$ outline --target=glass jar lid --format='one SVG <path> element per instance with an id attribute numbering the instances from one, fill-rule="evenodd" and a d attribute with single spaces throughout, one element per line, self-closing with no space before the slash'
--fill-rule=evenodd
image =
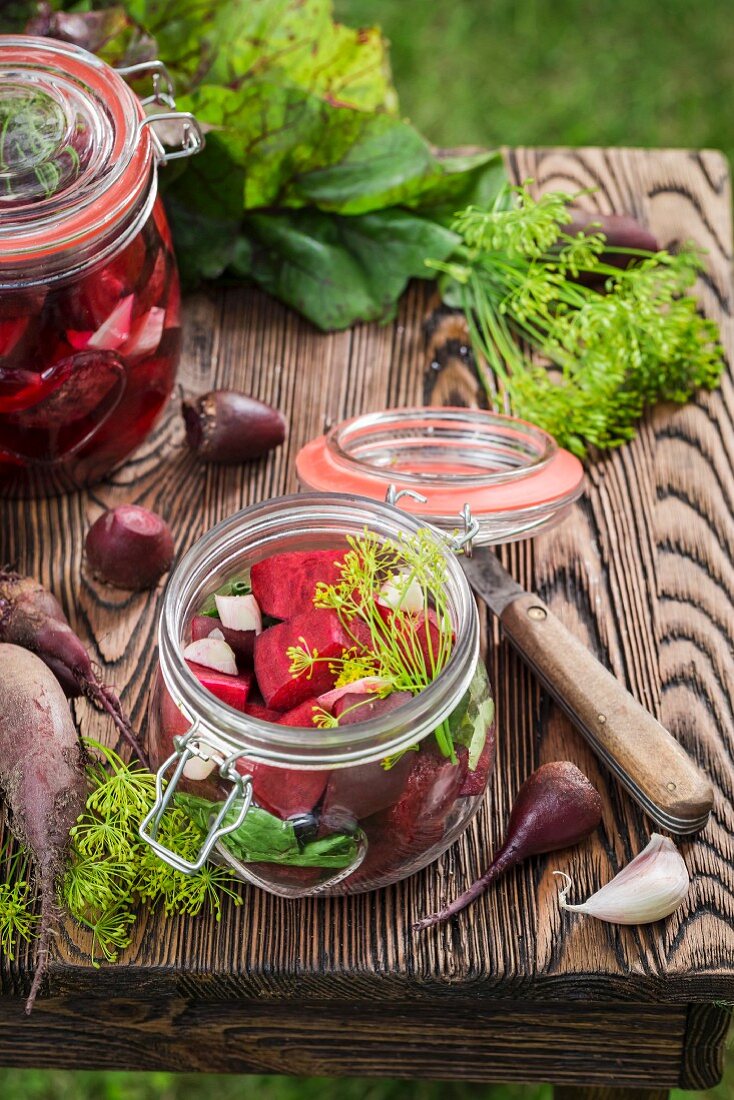
<path id="1" fill-rule="evenodd" d="M 315 491 L 352 493 L 378 500 L 397 499 L 404 510 L 424 517 L 443 532 L 453 532 L 473 522 L 475 545 L 487 545 L 524 539 L 558 523 L 583 490 L 584 475 L 581 461 L 558 446 L 548 433 L 522 420 L 485 410 L 464 408 L 416 407 L 368 414 L 338 423 L 328 433 L 304 445 L 295 461 L 301 486 Z"/>
<path id="2" fill-rule="evenodd" d="M 24 281 L 30 268 L 45 279 L 83 261 L 91 252 L 97 254 L 109 243 L 117 243 L 129 220 L 149 196 L 155 164 L 167 158 L 150 124 L 157 119 L 181 118 L 186 126 L 195 126 L 197 140 L 184 153 L 195 152 L 204 142 L 192 116 L 169 111 L 152 117 L 144 111 L 146 102 L 175 108 L 166 71 L 158 62 L 135 67 L 135 77 L 145 68 L 153 78 L 154 96 L 141 102 L 122 77 L 131 70 L 116 71 L 100 59 L 72 44 L 32 36 L 0 36 L 0 284 Z M 161 90 L 160 74 L 165 74 L 166 90 Z"/>

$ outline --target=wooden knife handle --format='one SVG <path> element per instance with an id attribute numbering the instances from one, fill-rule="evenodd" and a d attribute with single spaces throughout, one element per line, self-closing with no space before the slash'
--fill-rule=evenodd
<path id="1" fill-rule="evenodd" d="M 513 645 L 523 656 L 546 688 L 624 785 L 654 820 L 672 832 L 689 833 L 704 827 L 713 803 L 713 791 L 710 783 L 671 734 L 663 727 L 550 611 L 536 595 L 528 594 L 519 597 L 507 606 L 499 618 Z"/>

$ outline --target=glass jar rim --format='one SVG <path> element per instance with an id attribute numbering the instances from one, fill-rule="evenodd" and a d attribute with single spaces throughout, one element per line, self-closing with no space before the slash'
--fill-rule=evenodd
<path id="1" fill-rule="evenodd" d="M 456 530 L 468 508 L 478 527 L 473 541 L 480 546 L 513 541 L 558 524 L 584 489 L 584 471 L 580 460 L 559 446 L 547 432 L 524 420 L 488 410 L 462 407 L 417 406 L 369 413 L 341 422 L 302 447 L 295 460 L 300 484 L 310 491 L 348 491 L 383 501 L 389 488 L 402 496 L 401 507 L 447 533 Z"/>
<path id="2" fill-rule="evenodd" d="M 4 211 L 0 224 L 0 283 L 11 286 L 24 278 L 25 269 L 42 267 L 46 276 L 78 265 L 79 250 L 96 248 L 113 238 L 118 226 L 130 218 L 145 199 L 156 162 L 152 140 L 141 103 L 121 75 L 96 56 L 72 44 L 51 39 L 17 35 L 0 35 L 0 83 L 32 87 L 40 86 L 66 110 L 84 109 L 89 119 L 99 122 L 99 149 L 93 149 L 88 167 L 73 183 L 48 198 Z"/>
<path id="3" fill-rule="evenodd" d="M 401 464 L 398 476 L 400 482 L 424 488 L 432 483 L 442 489 L 484 488 L 523 478 L 546 467 L 558 451 L 558 445 L 549 433 L 528 422 L 486 410 L 461 407 L 428 406 L 396 409 L 360 415 L 334 425 L 325 436 L 326 446 L 339 466 L 362 473 L 369 467 L 369 473 L 387 486 L 395 482 L 397 472 L 393 466 L 383 466 L 361 455 L 374 453 L 381 443 L 376 437 L 393 429 L 405 434 L 412 433 L 411 443 L 425 444 L 442 433 L 444 446 L 451 436 L 457 444 L 476 443 L 493 444 L 486 454 L 474 454 L 470 459 L 479 472 L 444 469 L 439 471 L 410 469 Z M 508 462 L 507 469 L 498 468 L 498 460 L 503 449 Z M 465 464 L 471 457 L 462 452 Z"/>
<path id="4" fill-rule="evenodd" d="M 200 684 L 181 656 L 181 635 L 195 602 L 203 597 L 207 579 L 214 567 L 232 565 L 246 553 L 236 545 L 246 527 L 252 539 L 262 539 L 262 545 L 275 544 L 278 536 L 303 520 L 316 525 L 310 528 L 312 537 L 336 536 L 336 521 L 357 531 L 367 526 L 388 538 L 425 531 L 425 524 L 390 505 L 345 494 L 291 494 L 255 504 L 225 519 L 210 530 L 182 558 L 168 582 L 159 627 L 159 656 L 161 675 L 170 696 L 181 704 L 193 722 L 198 722 L 197 739 L 230 752 L 240 752 L 244 747 L 253 759 L 302 768 L 333 767 L 378 760 L 404 750 L 432 732 L 450 714 L 469 687 L 479 655 L 479 627 L 476 606 L 464 573 L 448 542 L 442 543 L 440 534 L 434 533 L 445 555 L 447 592 L 456 634 L 454 649 L 446 666 L 429 686 L 390 714 L 337 729 L 303 729 L 273 724 L 238 711 L 216 698 Z"/>

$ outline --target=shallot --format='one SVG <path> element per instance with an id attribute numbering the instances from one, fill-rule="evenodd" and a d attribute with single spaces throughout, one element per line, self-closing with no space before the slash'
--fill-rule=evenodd
<path id="1" fill-rule="evenodd" d="M 577 844 L 597 828 L 601 820 L 602 808 L 601 798 L 586 776 L 570 761 L 558 761 L 541 765 L 522 785 L 513 806 L 504 843 L 483 875 L 462 894 L 442 910 L 418 921 L 414 926 L 414 930 L 421 930 L 445 921 L 461 911 L 478 898 L 489 884 L 510 868 L 531 856 L 546 853 Z"/>
<path id="2" fill-rule="evenodd" d="M 236 391 L 219 390 L 207 393 L 192 401 L 183 401 L 182 414 L 185 422 L 187 442 L 201 460 L 218 463 L 239 463 L 259 457 L 283 443 L 286 432 L 286 421 L 282 413 L 261 401 Z"/>

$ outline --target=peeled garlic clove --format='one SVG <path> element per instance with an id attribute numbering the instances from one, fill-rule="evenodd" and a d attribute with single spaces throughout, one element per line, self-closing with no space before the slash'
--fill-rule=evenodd
<path id="1" fill-rule="evenodd" d="M 183 773 L 184 777 L 193 781 L 202 781 L 207 778 L 216 768 L 216 762 L 211 759 L 205 759 L 201 757 L 190 757 L 184 766 Z"/>
<path id="2" fill-rule="evenodd" d="M 609 882 L 583 903 L 574 905 L 566 902 L 564 898 L 574 884 L 564 872 L 553 872 L 566 878 L 569 884 L 558 894 L 561 908 L 590 915 L 610 923 L 629 925 L 647 924 L 662 919 L 675 911 L 686 897 L 690 882 L 685 862 L 671 840 L 655 832 L 645 849 Z"/>
<path id="3" fill-rule="evenodd" d="M 221 673 L 231 675 L 237 675 L 237 666 L 234 652 L 228 644 L 222 639 L 207 637 L 190 643 L 183 651 L 183 656 L 186 660 L 194 662 Z"/>
<path id="4" fill-rule="evenodd" d="M 379 604 L 392 610 L 401 610 L 411 614 L 416 614 L 422 611 L 424 607 L 424 593 L 416 578 L 411 578 L 411 574 L 406 571 L 399 571 L 390 576 L 383 585 L 377 598 Z"/>
<path id="5" fill-rule="evenodd" d="M 215 593 L 215 601 L 219 617 L 223 625 L 227 628 L 239 631 L 254 631 L 256 635 L 262 633 L 262 617 L 259 605 L 255 597 L 251 594 L 240 596 L 223 596 Z"/>

